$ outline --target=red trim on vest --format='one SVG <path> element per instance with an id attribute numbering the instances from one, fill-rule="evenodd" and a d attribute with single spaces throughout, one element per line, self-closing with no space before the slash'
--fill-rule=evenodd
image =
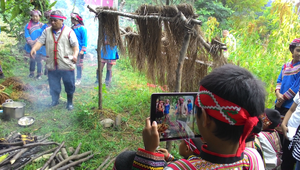
<path id="1" fill-rule="evenodd" d="M 57 68 L 58 66 L 57 58 L 58 60 L 57 55 L 57 51 L 58 53 L 57 46 L 58 42 L 60 38 L 63 33 L 63 31 L 65 27 L 63 27 L 59 36 L 56 42 L 55 37 L 53 31 L 52 34 L 54 41 L 54 68 L 58 69 Z"/>

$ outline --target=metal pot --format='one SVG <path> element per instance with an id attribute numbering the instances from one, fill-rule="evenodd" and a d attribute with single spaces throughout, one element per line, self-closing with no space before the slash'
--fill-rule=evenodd
<path id="1" fill-rule="evenodd" d="M 26 104 L 22 102 L 15 102 L 11 99 L 7 99 L 2 105 L 3 111 L 3 119 L 8 120 L 12 118 L 20 118 L 24 116 L 25 108 L 25 106 Z"/>

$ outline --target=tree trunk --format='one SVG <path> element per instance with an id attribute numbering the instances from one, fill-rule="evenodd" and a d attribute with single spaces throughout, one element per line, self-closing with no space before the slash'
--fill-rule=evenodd
<path id="1" fill-rule="evenodd" d="M 103 14 L 99 14 L 98 18 L 99 22 L 98 35 L 98 43 L 97 47 L 98 65 L 98 76 L 99 74 L 98 81 L 98 98 L 99 96 L 98 103 L 98 109 L 101 110 L 102 110 L 102 78 L 101 61 L 101 49 L 103 40 L 101 39 L 103 39 L 102 34 L 102 17 L 101 15 Z"/>
<path id="2" fill-rule="evenodd" d="M 185 32 L 183 44 L 181 49 L 179 58 L 178 63 L 178 65 L 176 71 L 176 82 L 175 91 L 177 92 L 181 92 L 181 87 L 182 71 L 183 67 L 186 53 L 187 53 L 187 51 L 190 39 L 190 35 L 187 30 Z"/>
<path id="3" fill-rule="evenodd" d="M 166 5 L 170 5 L 170 1 L 168 0 L 166 0 Z"/>

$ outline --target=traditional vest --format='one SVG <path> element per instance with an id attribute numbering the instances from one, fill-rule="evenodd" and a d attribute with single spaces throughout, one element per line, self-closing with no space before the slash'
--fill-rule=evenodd
<path id="1" fill-rule="evenodd" d="M 53 27 L 46 28 L 46 44 L 45 42 L 47 56 L 46 63 L 46 67 L 50 70 L 57 70 L 55 69 L 62 70 L 74 70 L 75 68 L 75 64 L 69 58 L 69 56 L 73 56 L 73 50 L 70 44 L 69 40 L 72 29 L 66 26 L 64 26 L 56 42 L 55 38 L 51 28 Z"/>

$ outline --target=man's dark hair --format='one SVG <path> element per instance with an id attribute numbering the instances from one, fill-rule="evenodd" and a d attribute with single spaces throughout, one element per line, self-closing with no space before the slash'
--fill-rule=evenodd
<path id="1" fill-rule="evenodd" d="M 222 98 L 234 103 L 247 110 L 251 117 L 258 116 L 264 112 L 265 97 L 266 95 L 265 89 L 261 81 L 254 77 L 249 71 L 245 69 L 231 64 L 228 64 L 221 67 L 215 69 L 208 75 L 201 80 L 200 84 L 208 90 Z M 242 135 L 244 126 L 234 126 L 218 120 L 208 115 L 216 124 L 216 128 L 213 133 L 217 137 L 224 140 L 230 140 L 234 142 L 239 142 L 240 136 Z M 201 115 L 201 109 L 197 108 L 197 113 L 200 118 Z"/>
<path id="2" fill-rule="evenodd" d="M 293 55 L 294 51 L 294 49 L 297 47 L 294 45 L 290 45 L 289 48 L 290 51 Z"/>

